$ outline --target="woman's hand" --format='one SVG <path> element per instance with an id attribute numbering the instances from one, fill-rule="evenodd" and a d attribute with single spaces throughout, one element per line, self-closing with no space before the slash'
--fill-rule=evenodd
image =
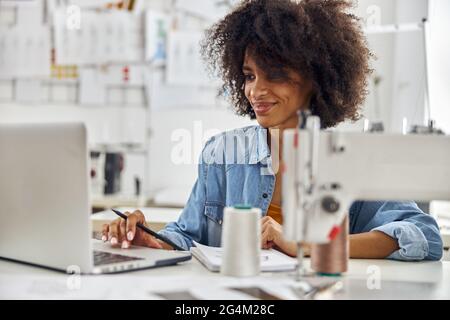
<path id="1" fill-rule="evenodd" d="M 102 240 L 105 242 L 109 241 L 113 247 L 117 247 L 121 246 L 123 249 L 127 249 L 131 246 L 129 245 L 144 246 L 152 248 L 162 249 L 163 247 L 159 241 L 139 228 L 136 227 L 138 222 L 146 226 L 145 217 L 141 211 L 137 210 L 132 213 L 127 212 L 123 213 L 128 216 L 127 220 L 119 218 L 108 224 L 103 224 L 102 235 Z"/>
<path id="2" fill-rule="evenodd" d="M 282 230 L 282 226 L 279 224 L 272 218 L 268 216 L 264 216 L 261 221 L 262 225 L 261 232 L 262 232 L 261 239 L 261 245 L 263 249 L 269 249 L 275 246 L 279 246 L 283 244 Z"/>
<path id="3" fill-rule="evenodd" d="M 297 244 L 298 243 L 284 240 L 282 226 L 269 216 L 265 216 L 261 221 L 262 225 L 261 231 L 262 231 L 261 241 L 261 245 L 263 249 L 277 248 L 286 254 L 295 257 L 297 254 Z M 310 254 L 310 246 L 304 243 L 303 247 L 304 251 L 304 255 L 307 256 Z"/>
<path id="4" fill-rule="evenodd" d="M 296 254 L 297 246 L 295 242 L 291 242 L 287 241 L 283 238 L 282 231 L 283 233 L 282 226 L 269 216 L 265 216 L 261 221 L 262 225 L 261 231 L 262 231 L 261 241 L 261 245 L 263 249 L 269 249 L 274 247 L 278 248 L 285 253 L 291 256 L 295 256 Z"/>

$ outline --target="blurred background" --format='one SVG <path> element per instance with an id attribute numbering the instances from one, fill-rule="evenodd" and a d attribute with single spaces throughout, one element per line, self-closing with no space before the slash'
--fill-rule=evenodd
<path id="1" fill-rule="evenodd" d="M 62 122 L 83 121 L 87 125 L 92 167 L 92 198 L 94 211 L 117 206 L 156 206 L 183 207 L 197 175 L 197 159 L 206 139 L 221 131 L 253 124 L 249 119 L 236 116 L 225 99 L 218 96 L 220 82 L 208 76 L 199 55 L 199 44 L 203 31 L 228 13 L 238 1 L 214 0 L 136 0 L 122 1 L 82 0 L 0 0 L 0 123 L 35 122 Z M 337 130 L 355 131 L 370 130 L 403 133 L 413 131 L 415 125 L 425 126 L 434 119 L 434 127 L 450 133 L 450 0 L 360 0 L 355 3 L 354 12 L 361 18 L 370 47 L 377 58 L 372 63 L 374 71 L 369 83 L 370 94 L 363 108 L 363 118 L 355 123 L 343 123 Z"/>

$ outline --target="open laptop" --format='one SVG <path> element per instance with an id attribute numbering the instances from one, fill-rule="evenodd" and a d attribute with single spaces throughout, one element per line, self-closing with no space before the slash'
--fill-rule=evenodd
<path id="1" fill-rule="evenodd" d="M 92 239 L 90 213 L 89 166 L 86 130 L 84 124 L 0 124 L 0 258 L 23 262 L 69 272 L 91 273 L 96 274 L 121 272 L 139 269 L 170 265 L 191 259 L 190 252 L 162 250 L 138 247 L 133 247 L 127 250 L 113 248 L 107 243 Z"/>

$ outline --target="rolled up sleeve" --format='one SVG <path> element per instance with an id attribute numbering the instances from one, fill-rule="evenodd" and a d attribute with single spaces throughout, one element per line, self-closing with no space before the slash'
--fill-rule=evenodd
<path id="1" fill-rule="evenodd" d="M 433 217 L 421 211 L 414 202 L 375 202 L 366 204 L 361 207 L 361 214 L 370 214 L 370 212 L 364 213 L 364 209 L 374 211 L 372 218 L 369 220 L 363 231 L 378 231 L 384 233 L 398 241 L 399 249 L 386 258 L 390 259 L 407 261 L 430 260 L 441 260 L 443 253 L 443 244 L 437 223 Z"/>
<path id="2" fill-rule="evenodd" d="M 204 188 L 205 188 L 203 180 L 200 175 L 193 188 L 189 199 L 178 220 L 178 221 L 167 224 L 165 228 L 158 233 L 168 238 L 176 244 L 186 250 L 189 250 L 193 245 L 192 239 L 193 240 L 200 242 L 204 221 L 202 214 L 204 206 Z"/>
<path id="3" fill-rule="evenodd" d="M 178 222 L 170 222 L 166 227 L 166 228 L 158 232 L 161 235 L 169 239 L 180 247 L 187 251 L 188 251 L 191 246 L 192 248 L 192 241 L 188 235 L 184 234 L 183 234 L 182 230 L 179 226 Z"/>
<path id="4" fill-rule="evenodd" d="M 209 153 L 212 140 L 209 140 L 203 149 L 200 158 L 198 168 L 198 178 L 192 189 L 189 199 L 180 216 L 178 221 L 167 224 L 165 228 L 158 232 L 159 234 L 165 236 L 178 245 L 188 251 L 193 245 L 193 241 L 203 243 L 206 232 L 206 219 L 204 215 L 206 196 L 206 178 L 208 161 L 207 156 Z"/>
<path id="5" fill-rule="evenodd" d="M 413 224 L 409 222 L 392 222 L 374 229 L 371 231 L 380 231 L 397 240 L 400 248 L 389 256 L 386 258 L 397 260 L 423 260 L 428 256 L 429 250 L 428 242 L 425 236 L 421 230 Z"/>

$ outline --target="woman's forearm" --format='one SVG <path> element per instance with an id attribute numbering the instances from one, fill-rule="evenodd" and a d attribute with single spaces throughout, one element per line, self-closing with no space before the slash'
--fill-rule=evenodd
<path id="1" fill-rule="evenodd" d="M 382 232 L 375 231 L 365 233 L 349 235 L 349 251 L 350 258 L 363 259 L 383 259 L 399 249 L 398 242 L 394 239 Z M 297 256 L 297 246 L 295 242 L 285 242 L 278 246 L 278 248 L 285 253 L 291 256 Z M 303 245 L 305 256 L 310 256 L 310 245 Z"/>
<path id="2" fill-rule="evenodd" d="M 349 240 L 350 258 L 371 259 L 383 259 L 387 257 L 399 249 L 397 240 L 389 236 L 382 232 L 378 231 L 374 231 L 365 233 L 357 234 L 353 234 L 349 236 Z"/>

